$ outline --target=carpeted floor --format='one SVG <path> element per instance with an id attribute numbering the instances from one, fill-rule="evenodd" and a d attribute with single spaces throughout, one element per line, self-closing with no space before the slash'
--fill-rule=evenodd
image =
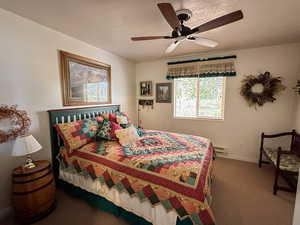
<path id="1" fill-rule="evenodd" d="M 227 159 L 218 158 L 215 162 L 214 172 L 215 176 L 213 187 L 213 203 L 212 207 L 217 221 L 217 225 L 292 225 L 292 221 L 295 197 L 294 194 L 279 191 L 277 196 L 272 195 L 272 189 L 274 173 L 273 169 L 268 165 L 263 166 L 260 170 L 256 164 Z M 100 211 L 91 207 L 83 201 L 69 197 L 68 195 L 58 190 L 57 196 L 58 198 L 58 207 L 53 213 L 46 218 L 34 224 L 37 225 L 126 225 L 127 223 L 122 220 L 111 215 Z M 11 225 L 16 224 L 13 218 L 9 218 L 0 224 Z"/>

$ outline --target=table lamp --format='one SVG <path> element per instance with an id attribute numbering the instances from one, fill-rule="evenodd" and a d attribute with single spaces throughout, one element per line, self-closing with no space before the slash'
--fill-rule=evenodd
<path id="1" fill-rule="evenodd" d="M 23 166 L 25 168 L 33 168 L 37 166 L 33 163 L 33 162 L 30 155 L 31 154 L 38 151 L 42 149 L 42 147 L 38 142 L 32 135 L 27 135 L 29 136 L 24 136 L 17 138 L 15 142 L 13 147 L 12 156 L 27 156 L 25 163 Z"/>

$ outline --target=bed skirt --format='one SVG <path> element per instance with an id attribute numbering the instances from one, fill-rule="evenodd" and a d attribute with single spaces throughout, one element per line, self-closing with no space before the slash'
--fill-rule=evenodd
<path id="1" fill-rule="evenodd" d="M 62 190 L 66 193 L 74 197 L 79 198 L 86 201 L 89 205 L 93 207 L 111 214 L 117 217 L 119 217 L 123 219 L 132 225 L 151 225 L 153 224 L 147 221 L 143 218 L 138 216 L 133 213 L 126 210 L 116 205 L 110 201 L 102 197 L 89 192 L 82 189 L 66 182 L 61 180 L 57 180 L 57 187 Z M 176 225 L 193 225 L 192 221 L 188 218 L 181 220 L 178 217 L 177 220 Z"/>

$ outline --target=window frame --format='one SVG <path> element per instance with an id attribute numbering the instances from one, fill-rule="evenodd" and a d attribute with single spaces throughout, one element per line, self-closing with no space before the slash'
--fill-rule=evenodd
<path id="1" fill-rule="evenodd" d="M 176 116 L 176 79 L 173 80 L 173 107 L 172 105 L 173 111 L 173 117 L 174 119 L 187 120 L 200 120 L 213 121 L 217 121 L 221 122 L 225 120 L 225 110 L 226 92 L 226 83 L 227 77 L 223 77 L 223 91 L 222 96 L 223 96 L 222 100 L 222 104 L 221 109 L 222 110 L 220 118 L 216 118 L 199 116 L 199 104 L 200 100 L 199 95 L 200 79 L 202 78 L 198 78 L 197 83 L 197 87 L 196 106 L 196 116 L 194 117 L 189 116 L 185 117 L 181 116 Z M 182 78 L 185 79 L 189 79 L 187 78 Z"/>

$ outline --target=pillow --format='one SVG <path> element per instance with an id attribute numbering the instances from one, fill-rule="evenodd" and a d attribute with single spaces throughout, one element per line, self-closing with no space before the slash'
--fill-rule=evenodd
<path id="1" fill-rule="evenodd" d="M 117 117 L 116 119 L 117 113 L 109 113 L 109 121 L 117 123 Z"/>
<path id="2" fill-rule="evenodd" d="M 115 140 L 117 139 L 115 132 L 118 130 L 123 129 L 118 123 L 112 122 L 111 123 L 111 138 Z"/>
<path id="3" fill-rule="evenodd" d="M 90 142 L 91 142 L 93 137 L 97 134 L 97 130 L 99 129 L 99 124 L 97 120 L 93 119 L 87 119 L 83 120 L 66 123 L 58 124 L 54 125 L 57 130 L 57 131 L 64 141 L 65 146 L 71 151 L 77 149 Z"/>
<path id="4" fill-rule="evenodd" d="M 96 116 L 94 119 L 98 121 L 98 123 L 102 124 L 104 120 L 104 117 L 102 116 Z"/>
<path id="5" fill-rule="evenodd" d="M 126 116 L 121 115 L 117 115 L 116 118 L 117 123 L 121 125 L 123 125 L 128 124 L 128 120 Z"/>
<path id="6" fill-rule="evenodd" d="M 136 130 L 138 135 L 141 136 L 145 135 L 145 132 L 142 128 L 138 127 L 135 125 L 131 123 L 127 123 L 129 124 L 121 124 L 122 129 L 123 128 L 127 128 L 131 126 L 133 126 Z"/>
<path id="7" fill-rule="evenodd" d="M 124 129 L 117 130 L 115 133 L 116 133 L 116 137 L 119 139 L 119 143 L 123 146 L 134 146 L 137 140 L 138 142 L 139 138 L 139 134 L 138 136 L 136 129 L 132 126 L 129 127 Z"/>
<path id="8" fill-rule="evenodd" d="M 127 118 L 127 122 L 130 123 L 131 123 L 131 119 L 130 121 L 128 114 L 127 116 L 127 113 L 121 112 L 118 113 L 119 116 L 123 116 Z"/>
<path id="9" fill-rule="evenodd" d="M 116 113 L 102 114 L 103 118 L 111 121 L 116 123 L 123 124 L 121 123 L 120 123 L 116 120 L 118 120 L 118 117 L 126 117 L 127 121 L 127 123 L 130 123 L 130 120 L 127 114 L 123 112 L 114 112 Z"/>
<path id="10" fill-rule="evenodd" d="M 117 140 L 115 133 L 116 130 L 122 129 L 122 127 L 116 123 L 114 122 L 112 122 L 106 119 L 104 119 L 101 127 L 96 136 L 96 140 L 102 139 L 109 140 Z"/>
<path id="11" fill-rule="evenodd" d="M 144 136 L 145 134 L 145 132 L 142 128 L 138 127 L 137 128 L 134 124 L 134 126 L 136 129 L 139 136 Z"/>

